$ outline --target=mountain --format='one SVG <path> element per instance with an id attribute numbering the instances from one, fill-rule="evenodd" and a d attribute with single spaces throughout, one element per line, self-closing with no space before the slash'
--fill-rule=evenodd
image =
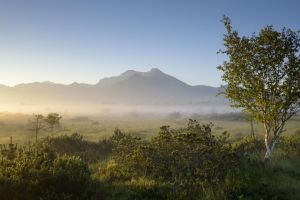
<path id="1" fill-rule="evenodd" d="M 125 72 L 117 77 L 107 78 L 103 79 L 98 82 L 97 87 L 104 93 L 104 97 L 108 97 L 107 101 L 110 101 L 112 99 L 122 99 L 127 102 L 138 103 L 185 103 L 192 102 L 215 101 L 223 99 L 216 97 L 220 88 L 216 88 L 207 86 L 191 86 L 171 76 L 164 73 L 158 69 L 154 68 L 147 72 L 138 72 L 131 70 Z"/>
<path id="2" fill-rule="evenodd" d="M 192 86 L 185 83 L 172 76 L 167 74 L 156 68 L 154 68 L 147 72 L 140 72 L 132 70 L 127 71 L 118 76 L 101 79 L 96 85 L 73 83 L 69 85 L 58 84 L 50 82 L 37 82 L 25 84 L 21 84 L 11 87 L 0 85 L 0 103 L 8 102 L 36 104 L 51 103 L 100 103 L 129 104 L 189 104 L 204 103 L 204 102 L 212 104 L 216 103 L 221 104 L 226 103 L 223 97 L 215 95 L 219 94 L 220 88 L 199 85 L 197 86 Z"/>

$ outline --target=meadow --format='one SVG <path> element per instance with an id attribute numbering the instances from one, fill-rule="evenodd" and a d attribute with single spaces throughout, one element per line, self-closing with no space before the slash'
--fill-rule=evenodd
<path id="1" fill-rule="evenodd" d="M 287 125 L 287 129 L 279 143 L 271 161 L 263 163 L 263 156 L 265 152 L 262 127 L 258 123 L 253 123 L 254 138 L 251 134 L 250 122 L 240 113 L 214 114 L 204 116 L 198 115 L 185 115 L 174 113 L 168 115 L 150 116 L 143 116 L 137 113 L 124 116 L 63 116 L 60 124 L 53 133 L 46 127 L 40 131 L 37 142 L 31 126 L 32 115 L 1 113 L 0 118 L 0 137 L 1 149 L 0 172 L 0 198 L 6 200 L 36 200 L 40 199 L 55 200 L 128 200 L 137 199 L 160 200 L 180 200 L 193 199 L 222 200 L 241 199 L 245 200 L 268 199 L 300 199 L 299 193 L 300 183 L 300 120 L 299 116 L 294 117 Z"/>
<path id="2" fill-rule="evenodd" d="M 73 116 L 63 116 L 60 126 L 52 135 L 46 127 L 39 134 L 40 139 L 49 136 L 70 135 L 74 133 L 77 133 L 83 136 L 86 140 L 95 142 L 101 139 L 107 138 L 111 136 L 116 128 L 123 130 L 124 132 L 136 135 L 142 138 L 149 139 L 159 132 L 161 126 L 165 125 L 169 125 L 174 128 L 183 127 L 188 121 L 188 119 L 195 119 L 204 124 L 209 123 L 214 124 L 213 131 L 215 134 L 219 134 L 226 130 L 229 134 L 231 139 L 238 139 L 251 134 L 251 130 L 250 121 L 246 119 L 241 113 L 213 114 L 205 115 L 189 114 L 185 114 L 181 116 L 173 117 L 172 113 L 168 115 L 146 115 L 135 113 L 129 113 L 131 114 L 113 116 L 109 115 L 105 116 L 98 115 L 84 116 L 77 115 Z M 11 135 L 16 143 L 22 144 L 34 142 L 35 138 L 34 131 L 30 129 L 30 122 L 33 116 L 29 114 L 0 113 L 0 143 L 3 144 L 9 142 Z M 286 128 L 286 134 L 295 134 L 300 132 L 300 117 L 296 116 L 287 123 Z M 262 137 L 264 132 L 262 125 L 258 123 L 254 122 L 253 126 L 255 134 L 259 137 Z"/>

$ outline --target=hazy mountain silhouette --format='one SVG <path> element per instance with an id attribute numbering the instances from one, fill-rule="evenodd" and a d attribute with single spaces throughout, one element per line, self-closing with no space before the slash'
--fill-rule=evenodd
<path id="1" fill-rule="evenodd" d="M 0 101 L 9 102 L 38 103 L 72 103 L 72 102 L 76 103 L 80 102 L 85 103 L 111 103 L 134 104 L 180 104 L 201 103 L 205 102 L 214 103 L 225 103 L 224 97 L 216 96 L 220 90 L 220 88 L 199 85 L 197 86 L 191 86 L 165 73 L 156 68 L 154 68 L 147 72 L 138 72 L 133 70 L 129 70 L 123 73 L 119 76 L 101 79 L 96 85 L 73 83 L 69 85 L 58 84 L 50 82 L 37 82 L 25 84 L 21 84 L 11 87 L 0 85 Z"/>

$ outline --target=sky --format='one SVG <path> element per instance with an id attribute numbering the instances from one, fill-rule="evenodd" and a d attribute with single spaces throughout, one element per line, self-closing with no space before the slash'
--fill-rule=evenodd
<path id="1" fill-rule="evenodd" d="M 266 25 L 273 25 L 278 30 L 285 26 L 296 30 L 300 30 L 300 0 L 253 0 L 249 1 L 237 0 L 145 0 L 28 0 L 0 0 L 0 83 L 12 86 L 21 83 L 49 81 L 66 84 L 75 82 L 94 84 L 98 82 L 101 78 L 118 75 L 129 69 L 140 71 L 147 71 L 153 68 L 157 68 L 191 85 L 201 85 L 220 86 L 221 82 L 221 73 L 215 68 L 227 58 L 216 52 L 224 47 L 222 39 L 225 30 L 221 21 L 223 13 L 231 18 L 233 27 L 238 30 L 240 34 L 247 35 L 257 32 Z"/>

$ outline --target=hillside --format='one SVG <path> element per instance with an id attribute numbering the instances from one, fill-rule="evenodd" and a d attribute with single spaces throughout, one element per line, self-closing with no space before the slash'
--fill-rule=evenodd
<path id="1" fill-rule="evenodd" d="M 60 84 L 49 82 L 43 82 L 25 83 L 10 87 L 0 85 L 0 98 L 3 103 L 16 103 L 31 104 L 54 103 L 95 103 L 134 104 L 196 104 L 200 103 L 219 104 L 224 104 L 225 102 L 224 98 L 216 95 L 220 92 L 220 88 L 200 85 L 194 86 L 189 85 L 163 72 L 156 68 L 154 68 L 147 72 L 139 72 L 132 70 L 127 71 L 118 76 L 101 79 L 97 84 L 93 85 L 74 83 L 67 85 Z"/>

